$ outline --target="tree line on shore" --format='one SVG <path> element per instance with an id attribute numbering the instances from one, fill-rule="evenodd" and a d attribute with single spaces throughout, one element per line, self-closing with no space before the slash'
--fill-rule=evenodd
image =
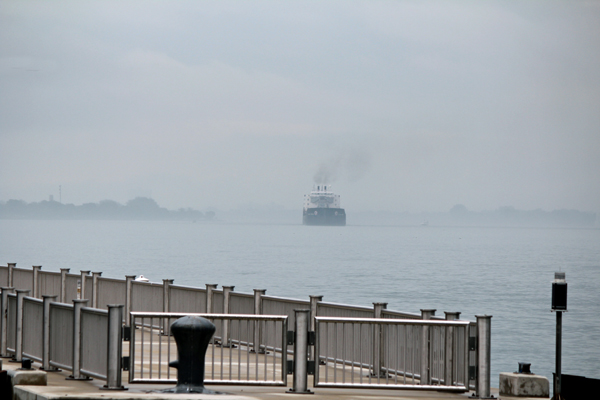
<path id="1" fill-rule="evenodd" d="M 381 211 L 348 211 L 348 223 L 356 225 L 415 225 L 450 226 L 517 226 L 540 227 L 598 227 L 597 213 L 565 209 L 549 211 L 539 210 L 519 210 L 509 206 L 495 210 L 476 212 L 468 210 L 464 205 L 457 204 L 447 212 L 429 213 L 416 213 Z M 173 220 L 206 221 L 215 220 L 215 213 L 211 211 L 202 212 L 191 208 L 181 208 L 177 210 L 170 210 L 159 206 L 152 198 L 138 197 L 129 201 L 124 205 L 112 200 L 104 200 L 97 203 L 86 203 L 81 205 L 65 204 L 53 200 L 28 203 L 21 200 L 10 200 L 0 203 L 0 219 L 25 219 L 136 220 Z M 285 209 L 272 206 L 260 208 L 219 211 L 219 220 L 239 222 L 276 223 L 300 223 L 302 211 Z"/>
<path id="2" fill-rule="evenodd" d="M 97 203 L 86 203 L 81 205 L 67 204 L 50 200 L 28 203 L 21 200 L 10 200 L 0 203 L 0 219 L 114 219 L 145 220 L 149 219 L 160 220 L 212 220 L 216 214 L 211 211 L 203 212 L 189 208 L 181 208 L 177 210 L 169 210 L 158 205 L 154 199 L 143 197 L 137 197 L 123 204 L 110 200 L 104 200 Z"/>

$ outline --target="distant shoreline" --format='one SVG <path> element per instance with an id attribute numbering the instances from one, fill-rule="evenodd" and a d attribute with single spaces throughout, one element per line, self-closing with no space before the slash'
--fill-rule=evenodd
<path id="1" fill-rule="evenodd" d="M 73 204 L 64 204 L 53 200 L 29 203 L 19 200 L 11 200 L 0 203 L 0 219 L 70 220 L 176 220 L 209 221 L 214 219 L 215 213 L 211 211 L 203 212 L 189 208 L 181 208 L 177 210 L 169 210 L 158 205 L 152 198 L 138 197 L 129 201 L 124 205 L 111 200 L 105 200 L 98 203 L 88 203 L 77 206 Z"/>
<path id="2" fill-rule="evenodd" d="M 65 204 L 54 201 L 47 201 L 28 203 L 21 200 L 11 200 L 0 203 L 0 220 L 97 220 L 120 221 L 188 221 L 193 222 L 301 224 L 302 218 L 301 210 L 288 210 L 280 208 L 267 207 L 222 211 L 207 211 L 203 212 L 189 208 L 174 210 L 169 210 L 158 205 L 152 198 L 137 197 L 123 205 L 111 200 L 105 200 L 98 203 L 88 203 L 80 205 Z M 491 211 L 472 212 L 461 205 L 456 205 L 447 212 L 427 213 L 356 211 L 348 210 L 348 225 L 379 226 L 420 226 L 424 229 L 431 227 L 499 227 L 564 228 L 600 228 L 596 213 L 562 209 L 553 211 L 535 210 L 518 210 L 513 207 L 504 207 Z"/>

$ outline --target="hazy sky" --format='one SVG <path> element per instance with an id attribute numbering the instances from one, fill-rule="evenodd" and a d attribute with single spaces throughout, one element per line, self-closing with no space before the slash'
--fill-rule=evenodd
<path id="1" fill-rule="evenodd" d="M 152 196 L 161 206 L 226 209 L 271 204 L 299 210 L 316 177 L 328 176 L 347 210 L 444 211 L 459 203 L 476 212 L 510 205 L 520 209 L 575 209 L 600 212 L 600 1 L 78 1 L 0 1 L 0 200 L 41 201 L 62 188 L 62 201 L 77 204 L 112 199 L 123 203 L 136 196 Z"/>

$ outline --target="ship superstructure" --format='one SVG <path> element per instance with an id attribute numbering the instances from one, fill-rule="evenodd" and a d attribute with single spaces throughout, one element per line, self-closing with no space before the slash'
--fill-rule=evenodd
<path id="1" fill-rule="evenodd" d="M 313 190 L 309 195 L 304 195 L 303 222 L 304 225 L 331 225 L 344 226 L 346 223 L 346 217 L 345 210 L 341 207 L 340 196 L 331 192 L 331 185 L 323 184 L 318 184 L 313 186 Z"/>

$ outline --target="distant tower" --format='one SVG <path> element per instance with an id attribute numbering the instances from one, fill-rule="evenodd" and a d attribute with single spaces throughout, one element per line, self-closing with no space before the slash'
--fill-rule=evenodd
<path id="1" fill-rule="evenodd" d="M 52 202 L 54 201 L 53 195 L 49 195 L 49 201 Z"/>
<path id="2" fill-rule="evenodd" d="M 59 202 L 62 203 L 62 196 L 61 185 L 59 185 Z"/>

